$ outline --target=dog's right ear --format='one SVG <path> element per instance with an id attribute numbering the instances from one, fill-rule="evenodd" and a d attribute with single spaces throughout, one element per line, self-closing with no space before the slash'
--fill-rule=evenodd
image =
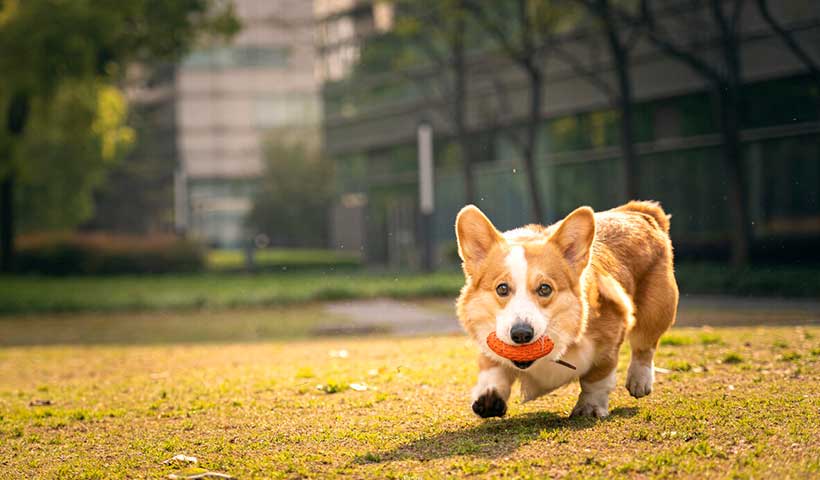
<path id="1" fill-rule="evenodd" d="M 503 241 L 502 236 L 485 215 L 474 204 L 463 207 L 457 216 L 455 226 L 459 255 L 463 261 L 465 272 L 472 277 L 479 269 L 481 264 L 487 257 L 492 247 Z"/>

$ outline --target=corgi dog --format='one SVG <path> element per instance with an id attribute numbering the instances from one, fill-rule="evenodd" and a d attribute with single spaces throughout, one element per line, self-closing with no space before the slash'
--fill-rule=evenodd
<path id="1" fill-rule="evenodd" d="M 654 377 L 654 354 L 661 336 L 675 321 L 679 294 L 674 274 L 669 218 L 657 202 L 633 201 L 614 209 L 596 213 L 590 207 L 580 207 L 552 226 L 529 225 L 501 233 L 476 206 L 466 206 L 458 214 L 455 227 L 459 252 L 466 281 L 457 302 L 457 313 L 461 325 L 479 346 L 479 376 L 472 394 L 472 410 L 482 418 L 505 416 L 513 382 L 520 381 L 523 400 L 530 401 L 579 378 L 581 391 L 571 416 L 607 417 L 608 398 L 616 383 L 616 370 L 620 346 L 627 337 L 631 346 L 631 361 L 627 372 L 626 388 L 633 397 L 640 398 L 652 392 Z M 555 344 L 549 354 L 531 362 L 512 361 L 497 354 L 488 346 L 487 339 L 491 332 L 502 342 L 510 346 L 519 346 L 547 340 Z"/>

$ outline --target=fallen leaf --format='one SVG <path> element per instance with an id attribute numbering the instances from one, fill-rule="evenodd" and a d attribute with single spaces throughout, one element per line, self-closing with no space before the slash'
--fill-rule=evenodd
<path id="1" fill-rule="evenodd" d="M 184 455 L 185 454 L 178 454 L 173 457 L 164 461 L 163 464 L 169 464 L 174 462 L 191 463 L 197 463 L 198 461 L 197 457 Z"/>
<path id="2" fill-rule="evenodd" d="M 192 473 L 173 473 L 168 475 L 168 478 L 172 480 L 189 480 L 208 479 L 212 479 L 235 480 L 235 477 L 230 475 L 218 472 L 208 471 Z"/>

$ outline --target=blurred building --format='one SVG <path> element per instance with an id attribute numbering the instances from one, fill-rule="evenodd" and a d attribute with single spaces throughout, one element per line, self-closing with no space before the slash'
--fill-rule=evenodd
<path id="1" fill-rule="evenodd" d="M 464 201 L 459 155 L 451 126 L 440 108 L 452 98 L 432 97 L 425 89 L 443 74 L 424 62 L 398 70 L 383 66 L 387 51 L 401 52 L 402 38 L 389 26 L 402 20 L 401 11 L 391 12 L 383 30 L 376 28 L 377 3 L 348 1 L 324 17 L 322 35 L 324 138 L 325 151 L 335 159 L 337 180 L 336 237 L 350 248 L 363 247 L 369 261 L 399 265 L 418 262 L 417 203 L 416 129 L 420 121 L 431 121 L 435 131 L 436 188 L 435 239 L 441 258 L 454 258 L 453 220 Z M 739 19 L 745 103 L 742 139 L 755 240 L 760 244 L 786 237 L 820 238 L 820 88 L 802 63 L 760 18 L 752 1 L 747 1 Z M 635 129 L 641 168 L 640 197 L 660 200 L 674 216 L 673 233 L 679 254 L 726 246 L 729 213 L 714 103 L 703 80 L 684 65 L 662 54 L 643 38 L 633 49 L 631 67 L 635 97 Z M 548 59 L 536 169 L 550 223 L 582 203 L 602 210 L 622 202 L 618 119 L 610 99 L 570 65 L 552 57 Z M 528 82 L 519 69 L 493 47 L 487 35 L 470 45 L 467 64 L 468 79 L 467 122 L 475 147 L 476 202 L 503 229 L 532 221 L 520 153 L 511 139 L 523 126 L 529 106 Z M 820 4 L 812 0 L 768 1 L 773 14 L 800 45 L 820 64 Z M 662 1 L 664 26 L 702 46 L 703 52 L 715 52 L 717 33 L 706 20 L 698 23 L 690 2 Z M 614 72 L 607 48 L 581 31 L 562 40 L 562 49 L 579 54 L 583 66 L 614 86 Z M 349 218 L 362 218 L 361 226 Z"/>
<path id="2" fill-rule="evenodd" d="M 181 162 L 175 178 L 175 220 L 177 229 L 198 237 L 215 246 L 236 247 L 244 241 L 243 218 L 250 208 L 254 185 L 262 170 L 265 142 L 280 135 L 289 138 L 313 135 L 320 123 L 319 83 L 315 75 L 315 55 L 313 2 L 308 0 L 235 0 L 237 14 L 242 24 L 242 29 L 230 45 L 214 47 L 193 52 L 180 64 L 176 78 L 177 142 Z"/>
<path id="3" fill-rule="evenodd" d="M 314 0 L 314 11 L 316 19 L 316 33 L 318 48 L 317 72 L 322 80 L 333 81 L 347 77 L 359 60 L 361 44 L 373 35 L 391 30 L 393 23 L 394 7 L 390 2 L 369 0 Z"/>

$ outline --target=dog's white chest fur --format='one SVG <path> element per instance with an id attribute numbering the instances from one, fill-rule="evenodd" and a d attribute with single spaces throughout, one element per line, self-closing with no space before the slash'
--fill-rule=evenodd
<path id="1" fill-rule="evenodd" d="M 521 383 L 521 393 L 523 401 L 531 401 L 571 382 L 584 374 L 591 368 L 594 355 L 594 344 L 583 336 L 579 343 L 569 348 L 562 358 L 577 367 L 577 371 L 545 359 L 538 361 L 529 368 L 519 373 L 519 379 Z"/>

